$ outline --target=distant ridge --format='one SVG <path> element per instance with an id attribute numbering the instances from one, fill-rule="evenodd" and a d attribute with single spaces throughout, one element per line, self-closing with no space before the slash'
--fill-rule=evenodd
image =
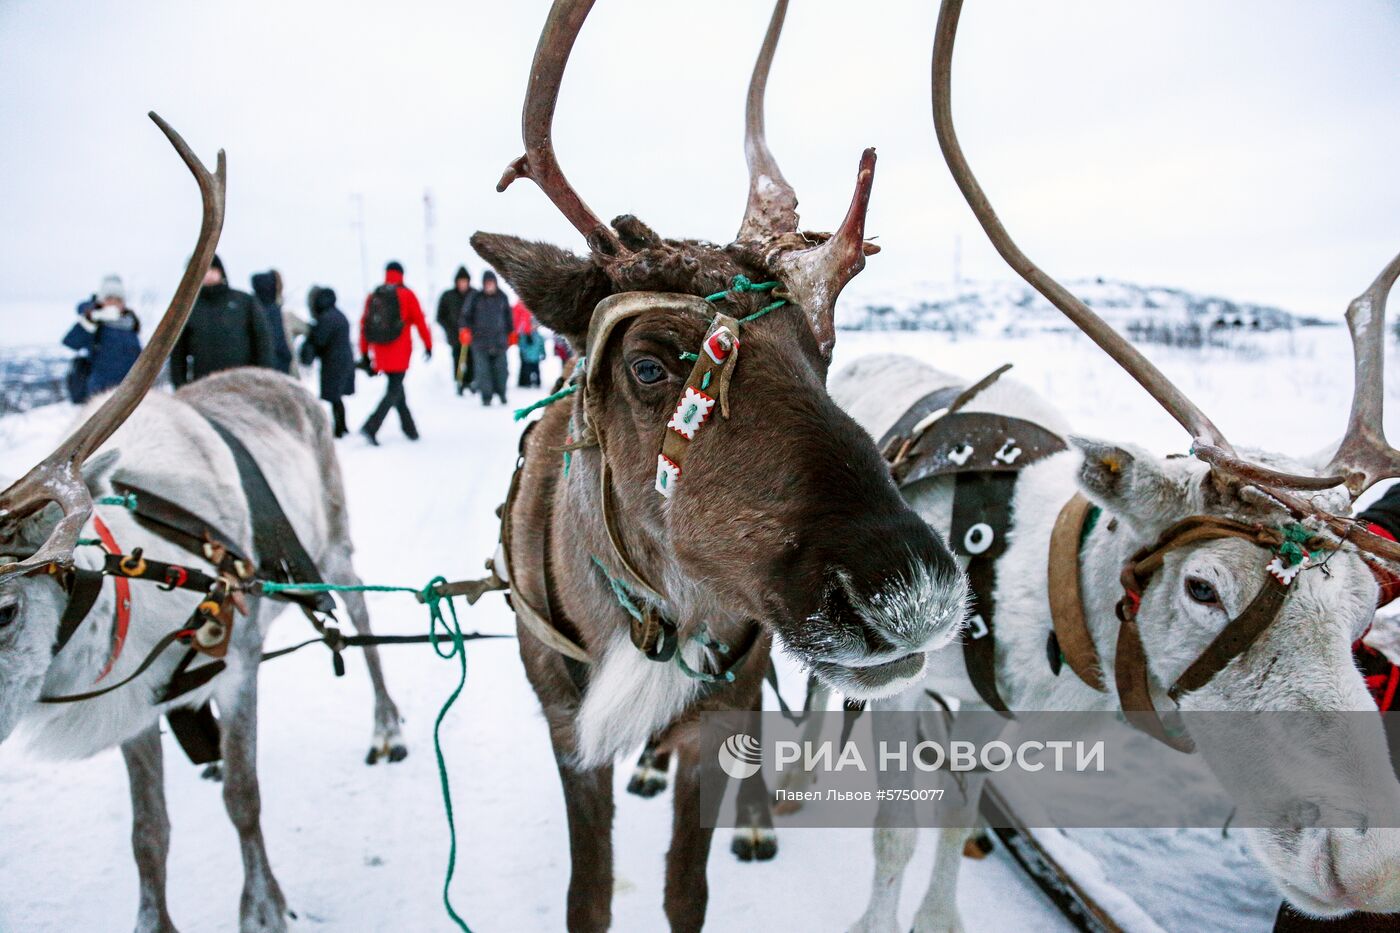
<path id="1" fill-rule="evenodd" d="M 1029 285 L 1015 281 L 929 285 L 919 289 L 842 305 L 837 326 L 855 330 L 928 330 L 970 335 L 1019 337 L 1074 329 L 1064 316 Z M 1179 288 L 1140 285 L 1107 279 L 1068 281 L 1067 286 L 1109 322 L 1136 340 L 1169 343 L 1203 342 L 1213 332 L 1274 331 L 1306 326 L 1339 325 L 1343 319 L 1326 320 L 1294 314 L 1279 308 L 1195 293 Z"/>

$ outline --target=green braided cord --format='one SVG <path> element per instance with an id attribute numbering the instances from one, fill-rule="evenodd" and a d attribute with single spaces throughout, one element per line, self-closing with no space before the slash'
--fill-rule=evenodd
<path id="1" fill-rule="evenodd" d="M 780 299 L 753 313 L 740 319 L 740 324 L 746 324 L 756 320 L 769 313 L 788 304 L 785 299 Z"/>
<path id="2" fill-rule="evenodd" d="M 594 556 L 593 561 L 608 581 L 618 603 L 631 617 L 640 621 L 642 617 L 639 609 L 631 598 L 624 583 L 610 574 L 604 565 Z"/>
<path id="3" fill-rule="evenodd" d="M 571 384 L 563 389 L 521 409 L 517 409 L 514 413 L 514 420 L 518 421 L 523 419 L 533 412 L 570 396 L 577 392 L 579 388 L 577 384 Z"/>
<path id="4" fill-rule="evenodd" d="M 372 585 L 342 585 L 323 583 L 262 583 L 261 588 L 264 593 L 295 592 L 398 592 L 413 593 L 428 606 L 430 614 L 429 642 L 437 656 L 444 659 L 457 658 L 459 663 L 459 681 L 442 706 L 434 722 L 434 747 L 450 841 L 448 859 L 443 886 L 443 903 L 450 918 L 463 933 L 471 933 L 469 926 L 453 907 L 450 896 L 450 887 L 455 871 L 457 852 L 457 838 L 448 771 L 442 749 L 440 731 L 443 720 L 464 689 L 467 672 L 465 645 L 455 605 L 451 597 L 443 596 L 438 588 L 448 582 L 444 576 L 436 576 L 422 590 L 411 587 Z M 451 649 L 445 650 L 439 646 L 439 625 L 451 642 Z M 439 605 L 447 601 L 451 616 L 450 626 Z"/>
<path id="5" fill-rule="evenodd" d="M 449 776 L 441 744 L 440 731 L 443 720 L 464 689 L 467 673 L 466 651 L 459 620 L 453 600 L 440 594 L 437 587 L 448 582 L 445 577 L 437 576 L 419 593 L 430 609 L 430 643 L 437 656 L 446 660 L 456 656 L 459 663 L 459 681 L 442 706 L 435 720 L 433 735 L 435 752 L 446 819 L 448 824 L 450 845 L 442 892 L 443 903 L 450 918 L 463 933 L 471 933 L 469 926 L 453 907 L 450 895 L 450 887 L 455 871 L 457 852 L 457 839 Z M 445 652 L 439 647 L 437 631 L 440 623 L 452 643 L 451 649 Z M 450 627 L 440 608 L 440 603 L 445 597 L 452 618 Z"/>
<path id="6" fill-rule="evenodd" d="M 698 354 L 689 352 L 681 352 L 678 357 L 683 361 L 696 362 L 699 358 Z"/>
<path id="7" fill-rule="evenodd" d="M 606 578 L 619 604 L 631 617 L 640 621 L 642 617 L 641 612 L 632 599 L 624 582 L 610 574 L 605 566 L 594 556 L 592 560 Z M 731 670 L 719 675 L 714 675 L 692 669 L 684 660 L 682 651 L 678 648 L 673 656 L 673 660 L 682 673 L 693 679 L 711 683 L 732 683 L 735 677 Z M 728 654 L 730 648 L 712 639 L 703 627 L 691 638 L 722 654 Z"/>
<path id="8" fill-rule="evenodd" d="M 374 585 L 341 585 L 326 583 L 286 583 L 264 582 L 258 587 L 263 593 L 272 594 L 291 592 L 315 593 L 322 592 L 402 592 L 419 594 L 423 591 L 413 587 Z"/>
<path id="9" fill-rule="evenodd" d="M 728 289 L 705 297 L 706 301 L 714 302 L 734 293 L 769 291 L 779 287 L 781 283 L 774 281 L 759 283 L 754 283 L 745 276 L 736 274 Z"/>
<path id="10" fill-rule="evenodd" d="M 102 547 L 103 545 L 99 539 L 89 538 L 79 538 L 76 543 L 77 546 L 90 547 Z"/>
<path id="11" fill-rule="evenodd" d="M 117 506 L 121 506 L 133 511 L 137 508 L 137 499 L 135 493 L 128 493 L 123 495 L 104 496 L 96 500 L 96 504 L 100 505 Z"/>
<path id="12" fill-rule="evenodd" d="M 1280 529 L 1284 536 L 1284 541 L 1276 550 L 1276 554 L 1283 560 L 1288 567 L 1295 566 L 1311 556 L 1306 548 L 1306 543 L 1312 536 L 1306 527 L 1297 523 L 1290 523 L 1285 525 Z"/>

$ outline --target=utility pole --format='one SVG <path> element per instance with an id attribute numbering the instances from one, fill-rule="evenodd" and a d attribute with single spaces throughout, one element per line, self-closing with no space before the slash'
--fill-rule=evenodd
<path id="1" fill-rule="evenodd" d="M 362 193 L 351 194 L 352 213 L 351 228 L 357 235 L 360 258 L 361 294 L 369 294 L 369 270 L 364 209 L 364 197 Z"/>
<path id="2" fill-rule="evenodd" d="M 424 224 L 426 267 L 427 295 L 431 296 L 436 294 L 435 273 L 435 218 L 433 194 L 430 188 L 425 188 L 423 196 Z"/>

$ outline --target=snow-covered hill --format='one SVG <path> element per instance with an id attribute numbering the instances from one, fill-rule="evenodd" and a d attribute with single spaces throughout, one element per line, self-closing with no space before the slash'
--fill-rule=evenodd
<path id="1" fill-rule="evenodd" d="M 877 295 L 841 307 L 840 326 L 860 330 L 929 330 L 955 334 L 1014 337 L 1062 331 L 1072 327 L 1062 314 L 1028 285 L 1016 280 L 978 283 L 930 283 Z M 1299 316 L 1275 307 L 1259 305 L 1167 287 L 1142 285 L 1099 278 L 1069 282 L 1066 286 L 1110 322 L 1139 341 L 1195 346 L 1238 331 L 1271 331 L 1315 324 L 1340 323 Z"/>

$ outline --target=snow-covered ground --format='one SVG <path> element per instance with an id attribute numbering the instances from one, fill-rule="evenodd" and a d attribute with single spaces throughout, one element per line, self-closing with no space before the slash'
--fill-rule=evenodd
<path id="1" fill-rule="evenodd" d="M 363 766 L 371 729 L 371 699 L 363 666 L 352 659 L 347 677 L 334 679 L 325 653 L 312 648 L 263 669 L 260 738 L 263 822 L 274 867 L 302 930 L 448 930 L 439 900 L 447 842 L 431 745 L 432 719 L 455 683 L 455 666 L 416 645 L 384 650 L 389 686 L 404 716 L 411 757 L 396 766 Z M 562 799 L 543 724 L 510 640 L 472 643 L 467 688 L 443 728 L 457 812 L 460 856 L 452 895 L 459 911 L 480 931 L 561 929 L 568 860 Z M 497 536 L 493 511 L 504 495 L 519 433 L 507 410 L 454 397 L 441 356 L 411 372 L 407 388 L 424 440 L 409 444 L 389 421 L 378 450 L 353 437 L 341 443 L 362 577 L 371 582 L 420 586 L 438 573 L 453 579 L 477 575 Z M 0 748 L 0 931 L 122 930 L 135 916 L 137 884 L 129 847 L 129 808 L 124 768 L 115 749 L 76 764 L 35 760 L 17 737 Z M 1319 448 L 1341 432 L 1350 391 L 1349 353 L 1344 329 L 1310 328 L 1259 336 L 1248 351 L 1153 349 L 1152 355 L 1236 442 L 1298 451 Z M 974 379 L 1007 360 L 1019 377 L 1063 406 L 1084 433 L 1136 440 L 1160 452 L 1185 449 L 1185 435 L 1091 345 L 1065 334 L 1027 340 L 843 332 L 836 365 L 871 352 L 898 349 Z M 862 912 L 873 860 L 868 830 L 782 830 L 779 857 L 769 864 L 740 864 L 729 854 L 727 834 L 718 834 L 710 862 L 711 929 L 841 930 Z M 1185 847 L 1160 833 L 1104 843 L 1103 852 L 1135 848 L 1141 869 L 1108 868 L 1107 876 L 1162 928 L 1267 930 L 1278 902 L 1240 854 L 1238 836 L 1214 847 L 1197 838 Z M 184 930 L 235 930 L 241 873 L 236 842 L 218 791 L 166 740 L 166 772 L 173 836 L 169 881 L 172 915 Z M 661 882 L 671 814 L 666 799 L 644 801 L 623 793 L 629 767 L 617 773 L 615 929 L 661 930 Z M 1057 929 L 1065 924 L 1000 849 L 991 859 L 965 863 L 959 901 L 969 930 Z M 0 472 L 16 473 L 44 453 L 72 416 L 65 405 L 0 420 Z M 411 597 L 371 596 L 371 612 L 379 632 L 422 632 L 427 614 Z M 509 633 L 514 624 L 499 595 L 464 613 L 466 628 Z M 910 917 L 932 868 L 927 839 L 907 875 L 902 917 Z M 383 386 L 363 378 L 350 417 L 363 419 Z M 290 612 L 273 632 L 274 646 L 303 638 L 305 625 Z M 783 684 L 794 695 L 802 681 L 788 665 Z M 535 399 L 539 392 L 517 392 L 513 404 Z M 558 370 L 546 363 L 546 386 Z"/>

